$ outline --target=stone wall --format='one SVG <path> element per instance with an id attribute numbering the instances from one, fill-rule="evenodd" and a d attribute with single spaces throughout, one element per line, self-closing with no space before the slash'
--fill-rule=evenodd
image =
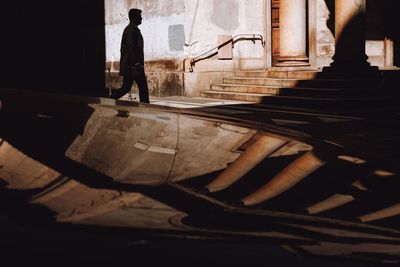
<path id="1" fill-rule="evenodd" d="M 334 25 L 334 0 L 316 0 L 317 4 L 317 65 L 320 67 L 328 65 L 332 62 L 332 57 L 335 51 Z"/>

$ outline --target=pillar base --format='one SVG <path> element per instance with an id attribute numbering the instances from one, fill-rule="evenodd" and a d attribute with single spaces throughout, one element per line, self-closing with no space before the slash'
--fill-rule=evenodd
<path id="1" fill-rule="evenodd" d="M 330 66 L 322 68 L 322 74 L 328 77 L 337 78 L 367 78 L 374 79 L 379 78 L 381 74 L 377 66 L 372 66 L 368 61 L 368 57 L 365 53 L 360 51 L 363 49 L 358 49 L 352 56 L 347 53 L 337 53 L 340 51 L 336 51 L 336 53 L 333 57 L 333 61 Z"/>
<path id="2" fill-rule="evenodd" d="M 278 63 L 274 66 L 281 67 L 299 67 L 310 66 L 310 65 L 308 57 L 304 56 L 298 56 L 294 57 L 278 57 Z"/>
<path id="3" fill-rule="evenodd" d="M 380 78 L 381 74 L 377 66 L 373 66 L 362 64 L 363 65 L 358 64 L 350 65 L 337 65 L 333 64 L 333 65 L 323 68 L 320 76 L 324 77 L 335 78 L 342 78 L 346 79 L 359 78 L 364 78 L 373 79 Z"/>

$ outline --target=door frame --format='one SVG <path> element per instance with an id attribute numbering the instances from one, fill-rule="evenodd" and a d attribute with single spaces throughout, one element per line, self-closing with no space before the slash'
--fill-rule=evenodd
<path id="1" fill-rule="evenodd" d="M 307 0 L 307 4 L 308 32 L 308 40 L 307 42 L 309 62 L 311 67 L 318 67 L 317 52 L 317 0 Z M 265 56 L 265 69 L 268 69 L 272 67 L 272 19 L 272 0 L 264 0 L 264 12 L 265 23 L 264 21 L 265 29 L 264 34 L 266 43 L 265 44 L 264 54 Z"/>
<path id="2" fill-rule="evenodd" d="M 264 16 L 265 20 L 264 22 L 265 28 L 264 26 L 265 32 L 264 30 L 265 42 L 264 56 L 265 58 L 265 69 L 268 69 L 272 67 L 272 39 L 271 41 L 272 35 L 272 0 L 264 0 Z"/>
<path id="3" fill-rule="evenodd" d="M 308 52 L 309 62 L 311 67 L 318 67 L 317 52 L 317 0 L 307 0 L 308 4 L 308 8 L 307 12 L 308 18 Z"/>

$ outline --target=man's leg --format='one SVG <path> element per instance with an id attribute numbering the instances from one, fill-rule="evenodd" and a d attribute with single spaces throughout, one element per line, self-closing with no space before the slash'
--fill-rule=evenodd
<path id="1" fill-rule="evenodd" d="M 115 99 L 119 99 L 120 98 L 130 91 L 134 80 L 133 77 L 129 76 L 130 75 L 126 75 L 124 76 L 123 77 L 123 83 L 121 88 L 114 90 L 113 91 L 110 97 Z"/>
<path id="2" fill-rule="evenodd" d="M 146 77 L 144 71 L 143 71 L 136 75 L 135 76 L 135 80 L 138 86 L 140 102 L 146 103 L 150 103 L 149 99 L 148 86 Z"/>

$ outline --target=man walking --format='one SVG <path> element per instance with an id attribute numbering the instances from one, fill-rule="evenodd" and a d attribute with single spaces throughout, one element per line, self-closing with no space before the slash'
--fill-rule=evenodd
<path id="1" fill-rule="evenodd" d="M 142 15 L 141 17 L 142 10 L 136 8 L 129 10 L 129 17 L 130 23 L 125 29 L 123 33 L 121 44 L 120 73 L 123 78 L 123 83 L 121 88 L 114 91 L 110 97 L 117 99 L 130 92 L 133 82 L 135 81 L 139 89 L 139 94 L 140 102 L 149 103 L 148 85 L 147 82 L 144 69 L 144 51 L 143 53 L 144 44 L 143 37 L 138 27 L 142 22 Z"/>

